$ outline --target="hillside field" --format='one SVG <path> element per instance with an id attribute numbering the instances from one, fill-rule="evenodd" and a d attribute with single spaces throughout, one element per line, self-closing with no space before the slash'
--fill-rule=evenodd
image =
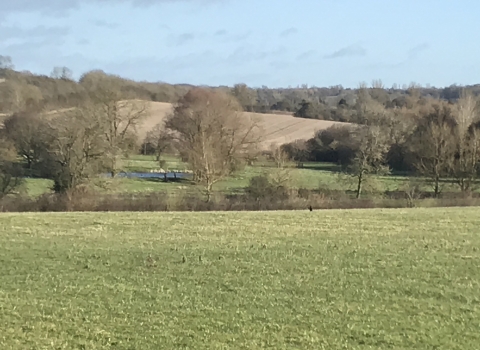
<path id="1" fill-rule="evenodd" d="M 263 138 L 260 147 L 266 150 L 270 148 L 272 144 L 279 145 L 297 140 L 307 140 L 313 137 L 316 131 L 323 130 L 335 125 L 350 125 L 347 123 L 337 122 L 324 120 L 297 118 L 292 115 L 286 114 L 272 114 L 250 113 L 244 112 L 243 114 L 248 116 L 257 121 L 260 127 Z M 149 113 L 137 128 L 139 139 L 143 141 L 148 132 L 154 128 L 157 124 L 162 123 L 165 119 L 173 110 L 173 105 L 169 103 L 145 101 L 148 107 Z M 47 112 L 46 117 L 51 118 L 56 116 L 65 109 Z M 3 121 L 7 116 L 4 114 L 0 114 L 0 128 L 3 127 Z"/>
<path id="2" fill-rule="evenodd" d="M 298 118 L 291 115 L 277 114 L 243 113 L 257 120 L 262 129 L 262 135 L 264 138 L 261 145 L 264 149 L 269 149 L 271 144 L 279 145 L 297 140 L 307 140 L 313 137 L 316 131 L 325 129 L 333 125 L 347 125 L 344 123 L 322 120 Z M 151 130 L 156 125 L 164 120 L 167 115 L 173 111 L 173 105 L 169 103 L 153 102 L 147 102 L 149 106 L 149 115 L 138 128 L 140 138 L 144 138 L 147 132 Z"/>
<path id="3" fill-rule="evenodd" d="M 480 342 L 480 257 L 479 208 L 452 208 L 447 209 L 258 212 L 194 213 L 88 213 L 0 214 L 0 265 L 0 349 L 236 349 L 477 349 Z"/>

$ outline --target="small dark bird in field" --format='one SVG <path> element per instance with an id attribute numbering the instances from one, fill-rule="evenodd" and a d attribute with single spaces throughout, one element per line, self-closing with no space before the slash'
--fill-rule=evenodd
<path id="1" fill-rule="evenodd" d="M 307 208 L 311 211 L 313 211 L 313 209 L 311 205 Z"/>

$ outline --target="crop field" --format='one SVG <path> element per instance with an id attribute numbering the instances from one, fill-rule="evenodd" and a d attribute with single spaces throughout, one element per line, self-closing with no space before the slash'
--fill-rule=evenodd
<path id="1" fill-rule="evenodd" d="M 480 208 L 452 208 L 444 209 L 197 213 L 84 213 L 0 214 L 0 349 L 315 349 L 477 349 L 480 342 Z"/>
<path id="2" fill-rule="evenodd" d="M 261 145 L 264 149 L 268 149 L 272 143 L 278 145 L 294 141 L 298 139 L 305 140 L 312 138 L 317 130 L 323 130 L 334 125 L 349 125 L 345 123 L 313 119 L 297 118 L 291 115 L 277 114 L 244 113 L 257 121 L 262 130 L 263 139 Z M 148 102 L 150 112 L 148 116 L 138 128 L 140 137 L 144 137 L 153 127 L 164 120 L 168 114 L 172 113 L 173 109 L 173 105 L 169 103 L 155 102 Z"/>

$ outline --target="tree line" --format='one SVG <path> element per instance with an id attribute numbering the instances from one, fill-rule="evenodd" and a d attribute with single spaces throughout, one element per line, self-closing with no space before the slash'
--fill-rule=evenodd
<path id="1" fill-rule="evenodd" d="M 124 100 L 120 87 L 107 79 L 103 80 L 98 78 L 88 86 L 88 99 L 80 106 L 47 113 L 34 112 L 30 110 L 14 113 L 6 118 L 0 133 L 0 195 L 15 193 L 25 176 L 39 177 L 53 180 L 55 192 L 71 196 L 80 188 L 108 172 L 114 178 L 121 169 L 120 160 L 132 153 L 136 153 L 147 144 L 159 157 L 167 150 L 176 152 L 193 169 L 193 181 L 204 185 L 207 202 L 211 197 L 214 184 L 241 168 L 256 154 L 261 135 L 259 123 L 252 117 L 241 115 L 242 108 L 233 95 L 205 88 L 192 88 L 176 103 L 173 113 L 149 132 L 145 141 L 138 138 L 137 127 L 149 113 L 148 104 L 140 100 Z"/>
<path id="2" fill-rule="evenodd" d="M 8 114 L 26 110 L 52 110 L 79 106 L 89 99 L 90 84 L 98 80 L 109 80 L 111 84 L 117 85 L 124 99 L 138 99 L 150 101 L 175 103 L 193 86 L 185 84 L 175 84 L 144 82 L 139 82 L 127 79 L 98 70 L 86 72 L 75 82 L 72 71 L 66 67 L 54 67 L 50 76 L 36 75 L 30 72 L 14 71 L 14 65 L 9 57 L 0 56 L 0 113 Z M 353 89 L 340 86 L 320 87 L 304 85 L 284 88 L 252 87 L 240 83 L 230 87 L 226 86 L 208 87 L 216 91 L 234 94 L 244 111 L 264 113 L 288 113 L 298 117 L 348 122 L 356 122 L 357 95 L 365 86 Z M 413 83 L 409 85 L 385 87 L 380 80 L 373 81 L 368 91 L 373 99 L 388 109 L 411 108 L 419 96 L 421 101 L 433 99 L 454 102 L 459 99 L 462 89 L 467 88 L 475 95 L 480 95 L 480 85 L 466 87 L 455 85 L 443 88 L 425 87 Z"/>
<path id="3" fill-rule="evenodd" d="M 391 109 L 380 103 L 371 96 L 367 88 L 358 91 L 355 113 L 356 124 L 345 126 L 336 126 L 317 132 L 314 138 L 307 141 L 297 141 L 283 146 L 284 150 L 296 161 L 308 161 L 333 162 L 339 164 L 344 172 L 348 173 L 355 179 L 357 198 L 361 196 L 364 185 L 372 175 L 384 175 L 392 173 L 399 173 L 418 176 L 424 179 L 430 184 L 435 197 L 441 195 L 443 180 L 448 180 L 456 184 L 462 193 L 471 192 L 476 186 L 480 170 L 480 101 L 470 90 L 463 90 L 456 102 L 428 99 L 423 99 L 417 95 L 409 107 Z"/>

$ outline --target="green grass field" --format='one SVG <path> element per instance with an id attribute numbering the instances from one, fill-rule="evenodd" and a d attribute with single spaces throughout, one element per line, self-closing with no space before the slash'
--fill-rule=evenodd
<path id="1" fill-rule="evenodd" d="M 290 176 L 290 186 L 297 188 L 317 189 L 321 187 L 333 190 L 354 190 L 355 180 L 350 185 L 339 181 L 338 173 L 341 169 L 335 164 L 314 162 L 305 162 L 303 168 L 296 168 L 291 163 Z M 265 160 L 261 160 L 253 166 L 248 166 L 243 170 L 224 180 L 219 182 L 215 187 L 216 191 L 221 191 L 229 193 L 241 191 L 248 185 L 249 181 L 252 177 L 266 173 L 271 173 L 275 167 L 273 163 Z M 126 185 L 126 191 L 147 192 L 153 190 L 175 190 L 178 184 L 170 183 L 166 184 L 158 180 L 156 185 L 152 186 L 156 181 L 129 179 L 127 181 L 123 180 L 123 185 Z M 158 169 L 159 167 L 153 156 L 146 156 L 139 155 L 133 156 L 129 159 L 124 161 L 126 171 L 148 171 L 152 169 Z M 396 190 L 406 178 L 401 176 L 383 176 L 378 178 L 378 182 L 382 185 L 382 190 Z M 188 169 L 189 166 L 172 156 L 164 157 L 166 164 L 164 169 Z"/>
<path id="2" fill-rule="evenodd" d="M 288 186 L 296 188 L 316 189 L 321 188 L 332 190 L 354 190 L 354 180 L 350 185 L 339 180 L 338 168 L 331 163 L 305 163 L 305 168 L 290 168 L 290 179 Z M 171 193 L 181 190 L 201 192 L 204 188 L 188 182 L 165 182 L 161 179 L 148 179 L 118 178 L 108 181 L 106 188 L 97 188 L 100 192 L 105 191 L 116 193 L 139 193 L 165 191 Z M 274 165 L 270 162 L 262 161 L 253 166 L 248 166 L 243 170 L 226 179 L 214 185 L 214 191 L 229 193 L 241 192 L 247 187 L 251 178 L 258 175 L 271 173 L 274 169 Z M 148 172 L 153 169 L 161 168 L 153 156 L 145 156 L 137 155 L 123 161 L 123 170 L 127 172 Z M 33 198 L 50 191 L 54 182 L 44 179 L 27 179 L 25 186 L 25 192 Z M 381 190 L 397 190 L 407 178 L 395 176 L 379 177 L 377 182 L 382 186 Z M 174 157 L 168 156 L 163 158 L 166 163 L 164 169 L 181 170 L 188 169 L 187 165 Z"/>
<path id="3" fill-rule="evenodd" d="M 0 349 L 285 349 L 478 349 L 480 342 L 480 208 L 453 208 L 445 209 L 214 213 L 100 213 L 0 214 Z"/>

